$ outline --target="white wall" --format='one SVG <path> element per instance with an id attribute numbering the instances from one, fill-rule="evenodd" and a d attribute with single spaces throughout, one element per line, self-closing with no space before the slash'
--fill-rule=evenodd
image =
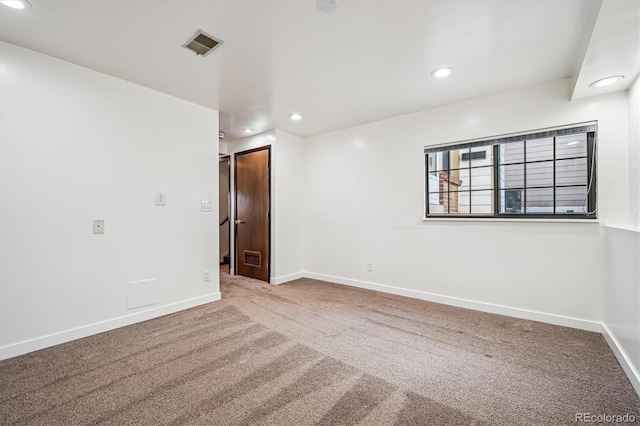
<path id="1" fill-rule="evenodd" d="M 230 142 L 220 143 L 220 152 L 231 155 L 232 163 L 232 177 L 235 164 L 234 154 L 264 146 L 271 146 L 271 250 L 270 281 L 274 284 L 278 284 L 298 278 L 302 276 L 301 206 L 303 158 L 303 139 L 279 130 L 272 131 Z M 234 186 L 232 182 L 232 213 L 231 217 L 235 219 Z M 234 250 L 234 236 L 232 227 L 232 254 Z"/>
<path id="2" fill-rule="evenodd" d="M 276 129 L 275 133 L 276 137 L 273 161 L 275 200 L 275 227 L 274 231 L 275 241 L 275 268 L 272 272 L 272 282 L 277 284 L 301 277 L 302 268 L 302 219 L 301 214 L 302 206 L 300 200 L 304 190 L 302 179 L 304 167 L 304 140 L 298 137 Z"/>
<path id="3" fill-rule="evenodd" d="M 0 357 L 7 357 L 219 298 L 217 202 L 217 112 L 118 79 L 5 43 L 1 43 L 0 129 Z M 149 288 L 150 306 L 128 309 L 129 281 L 157 279 Z M 105 219 L 105 235 L 93 235 L 91 225 L 94 218 Z M 154 206 L 155 192 L 167 193 L 167 206 Z M 200 213 L 200 200 L 212 201 L 212 212 Z M 212 271 L 210 282 L 203 283 L 204 270 Z"/>
<path id="4" fill-rule="evenodd" d="M 640 79 L 636 79 L 629 92 L 629 164 L 630 176 L 629 180 L 630 216 L 631 226 L 615 227 L 606 227 L 606 271 L 604 285 L 604 325 L 606 332 L 605 336 L 614 343 L 612 347 L 635 387 L 640 395 L 640 230 L 638 222 L 638 204 L 640 196 Z"/>
<path id="5" fill-rule="evenodd" d="M 570 82 L 563 80 L 394 118 L 307 139 L 305 145 L 305 193 L 303 213 L 304 266 L 309 276 L 450 303 L 595 330 L 601 329 L 604 272 L 604 235 L 597 223 L 540 222 L 424 221 L 424 146 L 596 120 L 598 124 L 598 174 L 599 218 L 602 223 L 625 223 L 629 218 L 628 127 L 628 106 L 626 92 L 569 102 Z M 366 271 L 368 261 L 373 262 L 373 272 Z"/>
<path id="6" fill-rule="evenodd" d="M 638 76 L 629 90 L 629 146 L 628 150 L 629 172 L 629 177 L 630 221 L 631 226 L 640 230 L 640 78 Z"/>

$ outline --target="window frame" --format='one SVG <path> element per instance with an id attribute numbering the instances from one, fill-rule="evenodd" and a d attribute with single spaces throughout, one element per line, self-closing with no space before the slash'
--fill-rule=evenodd
<path id="1" fill-rule="evenodd" d="M 597 219 L 597 121 L 547 129 L 543 129 L 441 145 L 428 146 L 424 148 L 425 164 L 425 204 L 424 209 L 425 219 L 497 219 L 580 219 L 593 220 Z M 436 176 L 440 180 L 439 173 L 445 172 L 450 175 L 450 170 L 441 170 L 438 166 L 438 153 L 449 155 L 451 151 L 469 149 L 469 154 L 474 147 L 490 147 L 492 165 L 483 167 L 492 167 L 492 183 L 490 191 L 492 191 L 492 213 L 472 213 L 471 195 L 474 191 L 469 183 L 469 190 L 459 191 L 469 193 L 469 213 L 429 213 L 430 197 L 437 193 L 439 198 L 443 191 L 430 191 L 429 175 Z M 558 161 L 577 160 L 586 159 L 586 170 L 587 174 L 585 185 L 575 184 L 558 184 L 557 175 Z M 576 188 L 586 186 L 585 212 L 558 212 L 557 193 L 558 188 Z M 556 138 L 575 134 L 586 134 L 586 156 L 579 156 L 558 158 L 557 142 Z M 553 199 L 552 212 L 527 212 L 526 191 L 532 189 L 551 189 Z M 552 163 L 552 185 L 544 185 L 527 187 L 526 165 L 545 162 Z M 533 160 L 528 162 L 526 157 L 527 141 L 540 140 L 553 137 L 552 158 L 547 160 Z M 523 164 L 523 187 L 514 188 L 500 187 L 500 166 Z M 523 212 L 502 212 L 501 199 L 501 191 L 519 190 L 523 193 L 521 202 L 523 207 Z M 500 153 L 500 146 L 517 142 L 523 142 L 523 160 L 513 163 L 505 163 Z M 470 155 L 468 167 L 458 166 L 458 170 L 469 170 L 469 181 L 471 181 L 472 159 Z M 434 164 L 435 170 L 430 169 L 429 154 L 436 154 Z M 451 201 L 449 184 L 447 184 L 447 207 Z"/>

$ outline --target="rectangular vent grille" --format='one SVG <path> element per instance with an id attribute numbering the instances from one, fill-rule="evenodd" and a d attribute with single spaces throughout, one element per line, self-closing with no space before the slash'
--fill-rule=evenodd
<path id="1" fill-rule="evenodd" d="M 202 30 L 198 30 L 191 36 L 183 46 L 184 47 L 193 51 L 198 55 L 206 56 L 223 43 L 223 41 L 206 33 Z"/>
<path id="2" fill-rule="evenodd" d="M 261 252 L 251 251 L 244 250 L 244 264 L 248 266 L 260 267 L 261 265 Z"/>

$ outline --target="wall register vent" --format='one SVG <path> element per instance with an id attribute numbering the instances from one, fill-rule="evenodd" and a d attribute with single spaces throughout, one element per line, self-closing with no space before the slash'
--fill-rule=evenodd
<path id="1" fill-rule="evenodd" d="M 223 43 L 223 41 L 206 33 L 201 30 L 197 30 L 182 46 L 193 51 L 198 55 L 206 56 L 209 54 Z"/>
<path id="2" fill-rule="evenodd" d="M 244 264 L 248 266 L 261 267 L 261 252 L 244 250 Z"/>

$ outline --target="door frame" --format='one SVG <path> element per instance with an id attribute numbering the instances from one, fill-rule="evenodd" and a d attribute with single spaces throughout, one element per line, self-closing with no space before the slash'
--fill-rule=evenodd
<path id="1" fill-rule="evenodd" d="M 268 240 L 267 242 L 269 250 L 267 262 L 267 283 L 271 283 L 271 271 L 272 246 L 271 242 L 272 234 L 271 230 L 272 220 L 271 214 L 272 210 L 272 187 L 271 164 L 272 158 L 271 145 L 265 145 L 260 147 L 234 153 L 233 156 L 234 167 L 233 174 L 233 200 L 234 206 L 233 211 L 234 221 L 233 219 L 234 229 L 234 245 L 233 250 L 234 254 L 233 258 L 234 274 L 238 276 L 238 260 L 240 257 L 238 254 L 238 246 L 237 242 L 238 238 L 237 233 L 238 224 L 235 222 L 238 220 L 237 191 L 237 156 L 248 154 L 259 151 L 267 150 L 268 154 L 268 195 L 268 209 L 269 209 L 267 226 L 268 230 Z"/>
<path id="2" fill-rule="evenodd" d="M 231 162 L 231 155 L 225 154 L 227 155 L 219 155 L 219 168 L 221 163 L 226 162 L 227 164 L 228 173 L 227 198 L 227 215 L 229 223 L 228 243 L 229 253 L 229 274 L 231 274 L 231 268 L 234 263 L 234 255 L 231 244 L 232 240 L 232 232 L 233 230 L 231 225 L 232 223 L 232 198 L 231 189 L 232 185 Z"/>

